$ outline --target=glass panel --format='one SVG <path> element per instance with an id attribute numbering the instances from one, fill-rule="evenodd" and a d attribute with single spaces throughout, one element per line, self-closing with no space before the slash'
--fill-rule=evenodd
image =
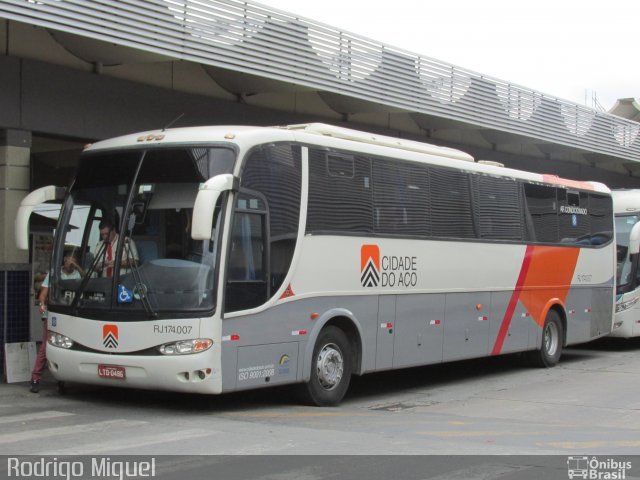
<path id="1" fill-rule="evenodd" d="M 617 284 L 618 288 L 628 284 L 633 280 L 630 276 L 632 264 L 629 259 L 628 251 L 630 234 L 633 227 L 640 219 L 637 215 L 629 215 L 627 216 L 616 216 L 615 221 L 615 225 L 617 249 Z"/>
<path id="2" fill-rule="evenodd" d="M 519 182 L 507 179 L 476 175 L 474 178 L 476 187 L 478 220 L 480 230 L 479 237 L 486 239 L 521 241 L 524 237 L 524 229 Z"/>
<path id="3" fill-rule="evenodd" d="M 530 221 L 533 227 L 533 232 L 534 237 L 529 240 L 544 243 L 554 243 L 558 242 L 558 218 L 556 192 L 556 188 L 546 186 L 531 184 L 524 184 L 525 193 L 527 205 L 527 212 Z"/>
<path id="4" fill-rule="evenodd" d="M 612 198 L 608 196 L 589 193 L 589 211 L 591 226 L 591 245 L 604 245 L 610 242 L 613 238 L 613 215 Z"/>
<path id="5" fill-rule="evenodd" d="M 465 172 L 435 168 L 430 168 L 430 174 L 432 235 L 436 237 L 461 238 L 475 238 L 471 201 L 469 174 Z"/>
<path id="6" fill-rule="evenodd" d="M 589 211 L 589 199 L 587 193 L 569 192 L 562 189 L 558 189 L 558 194 L 559 214 L 558 219 L 560 243 L 565 244 L 591 245 L 591 231 Z"/>
<path id="7" fill-rule="evenodd" d="M 348 178 L 353 178 L 354 174 L 354 161 L 353 156 L 347 156 L 332 154 L 327 154 L 327 170 L 330 176 Z"/>
<path id="8" fill-rule="evenodd" d="M 371 177 L 371 162 L 368 158 L 354 157 L 354 173 L 352 177 L 331 176 L 328 169 L 328 152 L 319 150 L 310 150 L 309 168 L 310 172 L 309 189 L 309 201 L 307 227 L 307 232 L 312 233 L 317 232 L 372 233 L 373 229 L 373 223 Z"/>
<path id="9" fill-rule="evenodd" d="M 247 160 L 242 173 L 242 189 L 249 189 L 264 198 L 266 205 L 262 208 L 269 209 L 269 245 L 270 283 L 272 295 L 276 293 L 284 281 L 289 270 L 296 246 L 299 224 L 302 175 L 300 148 L 289 145 L 277 145 L 262 148 L 253 152 Z"/>
<path id="10" fill-rule="evenodd" d="M 374 228 L 376 232 L 396 235 L 427 236 L 430 232 L 430 212 L 428 171 L 426 166 L 407 162 L 395 162 L 375 159 L 373 163 L 374 217 Z"/>
<path id="11" fill-rule="evenodd" d="M 265 240 L 268 236 L 266 232 L 267 214 L 264 201 L 257 197 L 244 192 L 239 195 L 232 228 L 225 297 L 225 311 L 230 312 L 254 308 L 264 303 L 269 298 L 269 287 L 266 280 L 269 275 L 266 261 L 267 255 Z"/>
<path id="12" fill-rule="evenodd" d="M 246 281 L 265 280 L 264 263 L 263 255 L 264 251 L 263 234 L 263 215 L 246 213 L 236 213 L 232 232 L 228 279 L 230 281 Z"/>
<path id="13" fill-rule="evenodd" d="M 139 151 L 99 154 L 83 157 L 75 183 L 65 205 L 56 241 L 57 263 L 62 266 L 64 246 L 74 246 L 81 269 L 81 278 L 68 279 L 57 273 L 54 280 L 53 304 L 97 312 L 118 311 L 122 318 L 142 319 L 161 316 L 172 317 L 177 313 L 209 311 L 214 308 L 214 274 L 220 229 L 219 223 L 221 198 L 215 211 L 214 226 L 210 241 L 192 241 L 190 234 L 192 209 L 199 185 L 204 179 L 202 170 L 214 167 L 203 168 L 205 150 L 164 149 L 146 152 Z"/>

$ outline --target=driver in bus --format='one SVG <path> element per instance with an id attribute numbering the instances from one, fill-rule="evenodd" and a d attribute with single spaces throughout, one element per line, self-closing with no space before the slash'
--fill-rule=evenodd
<path id="1" fill-rule="evenodd" d="M 100 259 L 96 266 L 96 270 L 100 276 L 108 278 L 113 277 L 114 270 L 115 256 L 121 236 L 116 231 L 112 222 L 108 220 L 102 220 L 99 225 L 100 235 L 101 239 L 95 247 L 94 254 L 96 256 L 100 255 Z M 139 259 L 137 249 L 133 240 L 125 236 L 122 251 L 120 275 L 125 274 L 129 272 L 131 267 L 134 266 Z"/>

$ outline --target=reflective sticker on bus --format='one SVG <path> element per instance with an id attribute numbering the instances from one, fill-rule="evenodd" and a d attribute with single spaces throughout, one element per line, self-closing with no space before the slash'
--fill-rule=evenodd
<path id="1" fill-rule="evenodd" d="M 283 293 L 280 298 L 281 300 L 284 299 L 294 296 L 295 296 L 291 284 L 289 284 Z"/>

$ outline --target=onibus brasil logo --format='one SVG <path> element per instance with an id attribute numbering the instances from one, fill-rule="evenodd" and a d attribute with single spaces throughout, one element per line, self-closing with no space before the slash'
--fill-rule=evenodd
<path id="1" fill-rule="evenodd" d="M 400 256 L 396 255 L 381 255 L 379 246 L 374 244 L 366 244 L 361 246 L 361 286 L 366 287 L 416 287 L 418 278 L 417 265 L 417 257 L 405 255 Z"/>
<path id="2" fill-rule="evenodd" d="M 617 460 L 613 458 L 607 458 L 603 460 L 594 456 L 590 458 L 587 456 L 569 456 L 567 460 L 568 476 L 569 479 L 580 478 L 586 480 L 625 480 L 627 477 L 627 470 L 631 470 L 632 466 L 630 461 Z"/>

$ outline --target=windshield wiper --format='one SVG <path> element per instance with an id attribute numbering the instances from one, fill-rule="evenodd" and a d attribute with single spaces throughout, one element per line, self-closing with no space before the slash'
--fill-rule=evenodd
<path id="1" fill-rule="evenodd" d="M 125 246 L 126 256 L 129 262 L 133 276 L 135 285 L 134 288 L 134 296 L 137 291 L 144 308 L 149 318 L 157 318 L 158 316 L 157 312 L 155 312 L 147 295 L 148 290 L 145 283 L 143 283 L 143 279 L 134 256 L 129 242 L 129 238 L 125 238 Z"/>
<path id="2" fill-rule="evenodd" d="M 126 260 L 131 269 L 134 281 L 134 299 L 136 291 L 149 318 L 157 318 L 158 314 L 154 310 L 151 304 L 149 297 L 147 296 L 148 290 L 145 283 L 143 283 L 143 279 L 137 264 L 136 258 L 133 252 L 130 241 L 131 235 L 135 226 L 136 216 L 135 212 L 131 212 L 126 225 L 126 229 L 124 239 L 124 248 L 126 256 Z"/>

